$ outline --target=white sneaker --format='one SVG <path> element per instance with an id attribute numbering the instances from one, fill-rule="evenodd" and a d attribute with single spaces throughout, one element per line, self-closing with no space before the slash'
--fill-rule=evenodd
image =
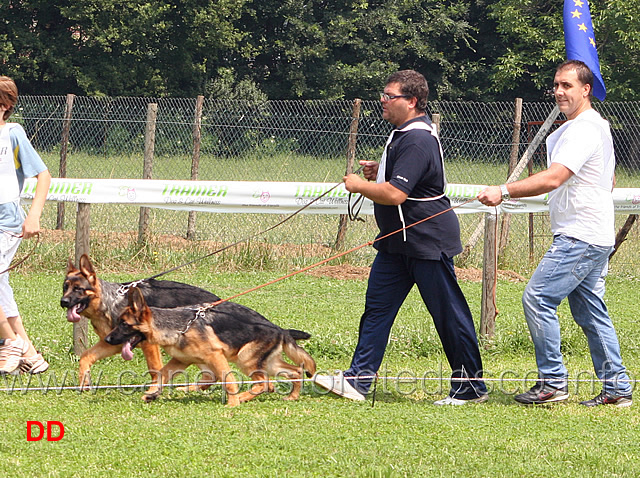
<path id="1" fill-rule="evenodd" d="M 37 353 L 31 357 L 22 357 L 19 368 L 20 373 L 24 373 L 37 374 L 45 372 L 49 367 L 49 365 L 40 353 Z"/>
<path id="2" fill-rule="evenodd" d="M 29 344 L 20 337 L 16 335 L 16 339 L 4 339 L 4 344 L 0 346 L 0 374 L 7 374 L 14 373 L 19 366 L 22 355 L 28 350 Z"/>
<path id="3" fill-rule="evenodd" d="M 488 401 L 488 394 L 484 394 L 476 398 L 464 400 L 455 398 L 450 396 L 448 396 L 443 399 L 434 402 L 434 405 L 440 406 L 449 405 L 464 405 L 470 403 L 482 403 Z"/>
<path id="4" fill-rule="evenodd" d="M 357 401 L 365 401 L 365 396 L 358 391 L 349 383 L 347 377 L 346 379 L 341 371 L 335 376 L 315 374 L 313 378 L 314 383 L 331 392 L 342 397 Z"/>

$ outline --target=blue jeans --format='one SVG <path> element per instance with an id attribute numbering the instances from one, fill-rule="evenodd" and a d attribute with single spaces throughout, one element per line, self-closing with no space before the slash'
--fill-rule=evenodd
<path id="1" fill-rule="evenodd" d="M 616 395 L 629 395 L 633 391 L 621 358 L 619 342 L 604 301 L 604 277 L 612 247 L 603 247 L 589 244 L 560 234 L 554 237 L 552 245 L 541 261 L 526 287 L 522 300 L 525 315 L 534 345 L 539 377 L 558 389 L 567 385 L 567 371 L 562 359 L 560 329 L 557 308 L 563 299 L 567 297 L 573 318 L 586 335 L 595 372 L 599 379 L 603 381 L 603 390 Z"/>
<path id="2" fill-rule="evenodd" d="M 440 260 L 421 260 L 398 254 L 391 254 L 379 251 L 373 263 L 367 288 L 365 310 L 361 318 L 358 342 L 349 369 L 343 373 L 348 377 L 363 377 L 353 381 L 354 387 L 366 394 L 371 384 L 371 379 L 363 378 L 375 374 L 381 365 L 393 323 L 402 304 L 413 286 L 417 285 L 422 298 L 432 318 L 450 366 L 452 370 L 450 395 L 460 399 L 473 399 L 488 392 L 482 379 L 483 371 L 473 318 L 455 275 L 453 260 L 443 255 Z"/>

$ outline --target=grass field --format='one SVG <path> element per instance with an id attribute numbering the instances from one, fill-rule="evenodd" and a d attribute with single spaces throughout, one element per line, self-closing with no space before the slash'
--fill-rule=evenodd
<path id="1" fill-rule="evenodd" d="M 166 392 L 160 400 L 150 404 L 142 403 L 140 388 L 109 388 L 81 394 L 72 390 L 20 391 L 14 387 L 27 385 L 25 376 L 0 382 L 0 434 L 0 459 L 5 477 L 193 476 L 300 477 L 388 477 L 423 476 L 500 477 L 553 475 L 567 477 L 636 476 L 640 465 L 638 407 L 586 409 L 577 403 L 599 392 L 600 384 L 588 381 L 592 370 L 585 339 L 571 319 L 566 303 L 560 309 L 565 359 L 572 378 L 583 380 L 571 382 L 569 403 L 552 406 L 527 407 L 516 405 L 511 395 L 533 384 L 523 379 L 535 376 L 533 352 L 521 311 L 520 299 L 525 282 L 499 281 L 496 337 L 482 352 L 491 397 L 487 404 L 450 408 L 433 407 L 432 402 L 446 394 L 448 369 L 430 319 L 415 290 L 411 293 L 396 322 L 380 376 L 405 377 L 405 381 L 380 380 L 374 402 L 357 403 L 326 395 L 307 382 L 299 402 L 283 402 L 286 384 L 278 384 L 279 392 L 230 409 L 224 405 L 219 387 L 207 393 Z M 357 325 L 362 311 L 366 282 L 302 274 L 236 299 L 284 327 L 300 328 L 313 334 L 305 346 L 322 370 L 346 369 L 357 339 Z M 52 366 L 49 371 L 31 382 L 30 386 L 74 385 L 78 358 L 72 353 L 72 329 L 59 306 L 64 263 L 60 259 L 12 273 L 12 283 L 30 335 Z M 640 331 L 636 325 L 638 280 L 611 276 L 606 297 L 620 337 L 624 360 L 634 378 L 640 370 Z M 176 272 L 165 278 L 190 282 L 226 297 L 285 274 L 283 269 L 251 272 L 205 266 Z M 116 356 L 95 364 L 93 374 L 101 385 L 148 384 L 142 354 L 138 351 L 130 364 Z M 105 279 L 119 281 L 144 278 L 164 266 L 159 263 L 134 273 L 137 259 L 128 264 L 102 256 L 99 263 Z M 60 421 L 66 433 L 59 442 L 27 442 L 27 421 Z M 477 320 L 480 312 L 481 284 L 464 280 L 461 284 Z M 411 377 L 426 377 L 425 382 Z"/>
<path id="2" fill-rule="evenodd" d="M 436 407 L 431 403 L 447 394 L 449 369 L 430 318 L 416 291 L 409 296 L 393 328 L 374 402 L 357 403 L 330 396 L 306 383 L 299 402 L 282 402 L 288 384 L 278 384 L 278 392 L 231 409 L 224 405 L 221 389 L 189 394 L 169 389 L 159 401 L 146 405 L 140 398 L 148 378 L 140 351 L 131 363 L 114 356 L 93 366 L 93 377 L 102 388 L 85 393 L 55 388 L 76 384 L 77 360 L 72 348 L 72 329 L 59 305 L 65 261 L 73 252 L 73 233 L 47 231 L 36 255 L 11 278 L 30 336 L 51 365 L 49 371 L 27 383 L 26 377 L 0 379 L 0 459 L 7 477 L 195 476 L 298 477 L 503 477 L 548 475 L 565 477 L 636 476 L 640 463 L 637 409 L 586 409 L 577 403 L 598 393 L 585 338 L 572 320 L 565 302 L 560 309 L 565 360 L 572 377 L 570 403 L 529 408 L 516 405 L 511 396 L 533 385 L 535 362 L 520 303 L 524 282 L 498 281 L 496 336 L 482 351 L 491 400 L 486 404 L 452 408 Z M 103 279 L 122 281 L 143 278 L 217 248 L 216 244 L 238 240 L 278 221 L 270 215 L 198 215 L 198 241 L 183 241 L 187 214 L 157 210 L 152 212 L 153 240 L 141 248 L 134 243 L 139 208 L 123 209 L 92 207 L 91 254 Z M 323 371 L 347 368 L 357 340 L 358 321 L 363 309 L 366 281 L 302 274 L 236 299 L 241 303 L 254 308 L 281 326 L 302 329 L 313 335 L 305 345 Z M 196 284 L 225 298 L 329 256 L 337 228 L 337 217 L 302 217 L 271 235 L 165 277 Z M 640 370 L 640 331 L 636 325 L 638 289 L 637 228 L 623 249 L 631 254 L 616 256 L 607 291 L 608 304 L 619 334 L 624 359 L 633 379 Z M 257 154 L 252 164 L 228 160 L 206 165 L 202 179 L 239 180 L 232 171 L 258 171 L 261 176 L 240 179 L 282 180 L 280 171 L 295 170 L 296 180 L 338 182 L 344 169 L 341 161 L 274 159 L 279 168 L 264 169 Z M 526 223 L 520 219 L 512 225 L 511 243 L 499 265 L 526 275 L 533 266 L 528 260 Z M 112 162 L 85 159 L 70 168 L 77 177 L 136 177 Z M 59 421 L 65 426 L 65 436 L 58 442 L 27 442 L 27 421 Z M 349 225 L 348 244 L 358 245 L 375 237 L 376 226 L 370 218 L 366 224 Z M 477 322 L 480 315 L 481 283 L 466 281 L 461 283 Z M 499 183 L 506 177 L 503 167 L 481 164 L 483 174 L 473 183 Z M 176 178 L 177 172 L 188 174 L 189 158 L 173 158 L 157 176 Z M 361 266 L 369 263 L 373 254 L 369 247 L 336 263 Z M 463 182 L 461 174 L 474 175 L 467 162 L 448 165 L 451 182 Z M 470 235 L 479 219 L 475 216 L 462 216 L 463 241 Z M 618 176 L 619 187 L 637 186 L 637 176 Z M 43 222 L 50 228 L 55 222 L 55 207 L 47 207 Z M 74 207 L 67 207 L 67 229 L 74 230 Z M 548 245 L 548 238 L 539 237 L 537 255 Z M 94 165 L 93 175 L 76 169 L 79 165 Z M 482 246 L 469 263 L 478 265 Z"/>

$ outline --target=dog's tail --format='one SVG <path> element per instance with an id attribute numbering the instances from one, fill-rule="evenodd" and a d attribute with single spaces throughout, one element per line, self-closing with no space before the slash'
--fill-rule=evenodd
<path id="1" fill-rule="evenodd" d="M 302 331 L 294 329 L 288 329 L 287 331 L 291 336 L 294 340 L 306 340 L 310 338 L 311 336 L 309 333 Z"/>
<path id="2" fill-rule="evenodd" d="M 316 363 L 306 350 L 305 350 L 296 343 L 294 335 L 290 332 L 290 337 L 285 338 L 283 346 L 284 352 L 293 363 L 303 367 L 308 378 L 311 377 L 316 373 Z M 305 339 L 310 337 L 310 335 L 304 332 L 298 331 L 293 331 L 303 334 Z"/>

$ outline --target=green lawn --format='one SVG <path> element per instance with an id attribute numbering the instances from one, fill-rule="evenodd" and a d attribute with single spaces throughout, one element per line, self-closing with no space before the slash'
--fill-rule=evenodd
<path id="1" fill-rule="evenodd" d="M 10 391 L 11 379 L 1 383 L 0 457 L 6 477 L 60 476 L 226 476 L 363 477 L 440 476 L 485 477 L 544 476 L 636 476 L 640 463 L 637 407 L 586 409 L 577 403 L 600 391 L 599 384 L 587 381 L 592 372 L 585 339 L 571 319 L 565 303 L 560 309 L 565 359 L 573 379 L 569 403 L 536 407 L 517 406 L 511 395 L 531 385 L 522 378 L 536 376 L 533 352 L 522 316 L 520 298 L 525 283 L 498 282 L 496 335 L 490 347 L 481 350 L 491 393 L 489 403 L 453 408 L 438 408 L 431 403 L 446 394 L 448 370 L 435 330 L 415 290 L 411 293 L 396 322 L 381 373 L 383 377 L 406 377 L 402 382 L 392 379 L 379 381 L 375 402 L 357 403 L 326 395 L 307 382 L 299 402 L 280 401 L 283 390 L 231 409 L 224 405 L 219 387 L 207 393 L 187 393 L 168 389 L 158 402 L 143 404 L 140 390 L 129 388 L 107 388 L 81 394 L 75 391 Z M 357 326 L 363 305 L 366 282 L 359 280 L 338 280 L 302 274 L 236 299 L 284 327 L 300 328 L 313 334 L 305 346 L 322 370 L 346 369 L 357 339 Z M 12 275 L 12 283 L 30 335 L 52 366 L 30 385 L 74 384 L 78 358 L 72 353 L 72 329 L 59 305 L 64 264 L 51 264 L 44 272 L 22 271 Z M 610 277 L 606 298 L 620 337 L 624 360 L 634 378 L 640 369 L 640 332 L 636 323 L 638 280 Z M 190 282 L 227 297 L 282 275 L 284 271 L 232 272 L 205 268 L 176 272 L 165 278 Z M 103 385 L 146 383 L 144 361 L 139 351 L 131 364 L 116 356 L 95 364 L 93 371 Z M 60 421 L 65 427 L 65 436 L 58 442 L 27 442 L 27 421 Z M 475 317 L 479 318 L 481 285 L 472 281 L 461 283 Z M 141 278 L 140 274 L 110 273 L 102 277 L 117 281 Z M 426 382 L 409 377 L 427 377 Z"/>

